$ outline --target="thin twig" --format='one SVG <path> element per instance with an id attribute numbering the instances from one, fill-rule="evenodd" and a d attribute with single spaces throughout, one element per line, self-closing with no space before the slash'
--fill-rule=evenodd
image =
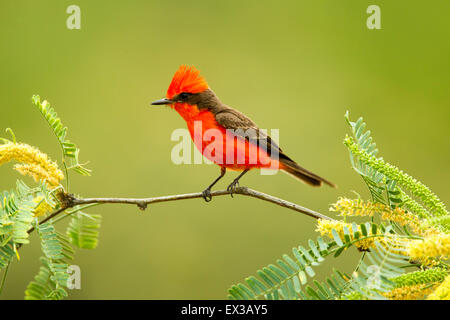
<path id="1" fill-rule="evenodd" d="M 148 198 L 85 198 L 79 199 L 75 198 L 70 201 L 71 206 L 95 203 L 116 203 L 137 205 L 140 209 L 144 210 L 149 204 L 190 199 L 202 198 L 203 196 L 201 192 L 196 193 L 182 194 Z M 270 202 L 283 207 L 302 213 L 317 219 L 322 219 L 335 220 L 322 214 L 296 204 L 258 191 L 245 187 L 239 187 L 232 193 L 240 195 L 247 196 Z M 225 190 L 211 192 L 211 196 L 220 196 L 229 195 L 230 191 Z"/>
<path id="2" fill-rule="evenodd" d="M 69 194 L 62 194 L 63 206 L 38 223 L 40 225 L 59 215 L 62 212 L 79 205 L 98 204 L 104 204 L 108 203 L 113 204 L 126 204 L 137 205 L 141 210 L 145 210 L 149 204 L 190 199 L 202 198 L 203 196 L 202 192 L 193 193 L 146 198 L 77 198 Z M 247 196 L 270 202 L 275 204 L 309 216 L 318 219 L 335 220 L 327 216 L 312 210 L 293 203 L 264 193 L 245 187 L 239 187 L 234 190 L 233 194 Z M 210 192 L 212 196 L 219 196 L 230 195 L 230 191 L 224 190 Z M 34 232 L 35 228 L 28 229 L 28 233 Z"/>

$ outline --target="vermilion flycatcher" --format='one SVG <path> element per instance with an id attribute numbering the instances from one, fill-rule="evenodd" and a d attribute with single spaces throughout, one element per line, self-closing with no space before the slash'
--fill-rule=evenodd
<path id="1" fill-rule="evenodd" d="M 166 98 L 152 102 L 152 105 L 169 105 L 179 113 L 186 122 L 192 139 L 200 152 L 207 158 L 221 167 L 221 174 L 203 192 L 203 198 L 207 201 L 211 200 L 211 189 L 225 174 L 227 169 L 243 172 L 226 188 L 232 195 L 239 183 L 240 178 L 251 169 L 256 168 L 278 169 L 282 170 L 312 186 L 320 186 L 323 182 L 335 188 L 331 182 L 301 167 L 284 153 L 271 138 L 258 128 L 256 124 L 242 113 L 222 103 L 210 88 L 204 79 L 194 67 L 188 67 L 183 65 L 176 72 L 167 91 Z M 208 146 L 215 142 L 215 149 Z"/>

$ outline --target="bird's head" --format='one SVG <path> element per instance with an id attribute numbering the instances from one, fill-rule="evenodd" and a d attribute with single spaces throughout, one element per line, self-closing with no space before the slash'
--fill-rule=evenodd
<path id="1" fill-rule="evenodd" d="M 151 105 L 168 105 L 173 106 L 178 103 L 180 104 L 197 105 L 201 98 L 201 93 L 202 93 L 209 89 L 208 85 L 204 78 L 201 76 L 199 71 L 193 67 L 189 67 L 185 65 L 181 65 L 173 77 L 165 98 L 152 102 Z"/>

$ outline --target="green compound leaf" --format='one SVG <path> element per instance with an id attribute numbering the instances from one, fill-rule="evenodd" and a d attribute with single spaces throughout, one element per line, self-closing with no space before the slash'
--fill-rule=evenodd
<path id="1" fill-rule="evenodd" d="M 63 125 L 61 120 L 58 116 L 56 112 L 53 107 L 51 107 L 49 102 L 45 100 L 41 102 L 40 95 L 32 95 L 32 102 L 39 110 L 45 119 L 56 136 L 58 140 L 62 150 L 64 158 L 68 158 L 70 162 L 68 167 L 64 162 L 64 164 L 67 170 L 73 169 L 76 172 L 83 175 L 88 176 L 91 174 L 91 170 L 84 167 L 84 164 L 79 163 L 79 150 L 75 144 L 66 139 L 68 129 Z"/>
<path id="2" fill-rule="evenodd" d="M 85 249 L 93 249 L 97 247 L 98 243 L 99 234 L 99 230 L 101 222 L 101 216 L 99 215 L 88 214 L 80 211 L 72 214 L 71 220 L 66 233 L 69 236 L 71 243 L 77 247 Z"/>

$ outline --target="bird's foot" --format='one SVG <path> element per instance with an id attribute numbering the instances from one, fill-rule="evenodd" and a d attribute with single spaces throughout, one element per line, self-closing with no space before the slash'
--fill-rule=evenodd
<path id="1" fill-rule="evenodd" d="M 206 202 L 210 202 L 212 199 L 211 190 L 212 189 L 208 188 L 206 189 L 202 192 L 202 196 L 203 198 Z"/>
<path id="2" fill-rule="evenodd" d="M 233 196 L 233 195 L 236 191 L 239 186 L 239 182 L 236 178 L 227 188 L 227 190 L 230 194 L 232 198 Z"/>

